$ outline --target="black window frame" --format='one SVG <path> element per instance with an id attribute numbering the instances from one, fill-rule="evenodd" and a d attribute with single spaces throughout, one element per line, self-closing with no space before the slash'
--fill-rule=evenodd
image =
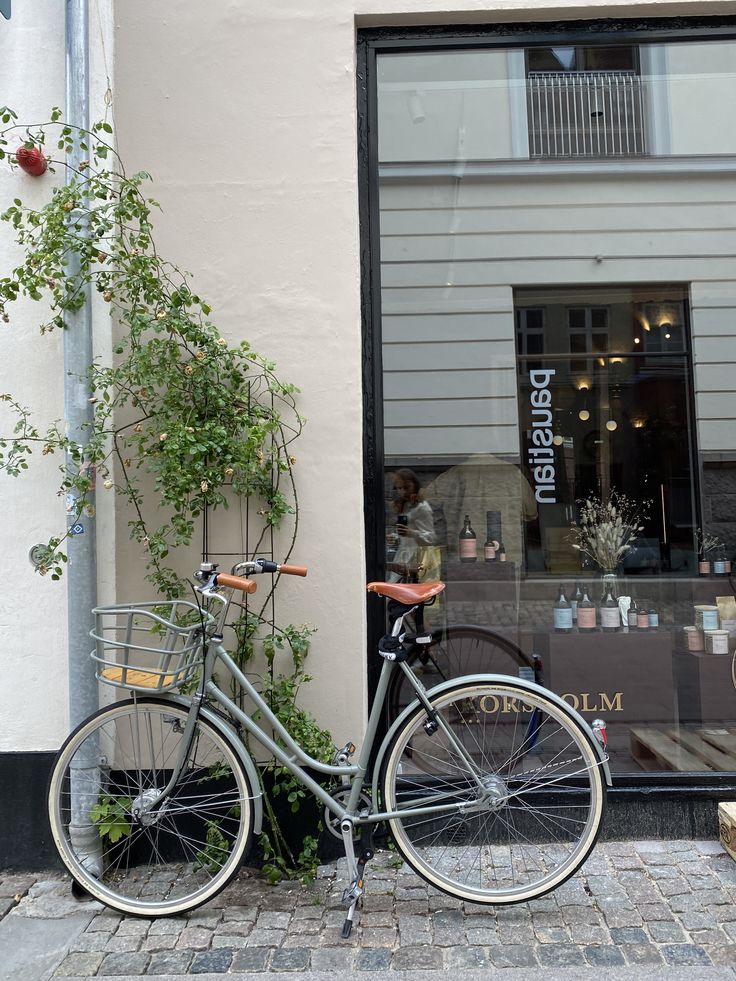
<path id="1" fill-rule="evenodd" d="M 478 48 L 524 48 L 559 45 L 631 44 L 697 41 L 736 40 L 736 16 L 706 16 L 617 19 L 613 19 L 536 21 L 496 24 L 357 27 L 356 41 L 358 185 L 360 237 L 364 419 L 363 456 L 366 572 L 369 582 L 381 573 L 385 518 L 383 504 L 383 418 L 379 193 L 377 121 L 377 61 L 378 54 Z M 716 802 L 736 793 L 736 776 L 728 773 L 646 773 L 626 775 L 614 788 L 617 806 L 628 821 L 642 812 L 642 790 L 650 803 L 665 805 L 663 810 L 654 811 L 660 835 L 672 833 L 709 836 Z M 384 609 L 377 603 L 369 603 L 367 621 L 367 669 L 370 701 L 382 666 L 375 650 L 384 629 Z M 702 484 L 702 459 L 698 458 L 698 481 Z M 632 810 L 627 801 L 637 802 Z"/>

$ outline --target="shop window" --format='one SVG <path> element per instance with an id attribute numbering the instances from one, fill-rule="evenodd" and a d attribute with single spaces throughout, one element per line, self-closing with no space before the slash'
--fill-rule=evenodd
<path id="1" fill-rule="evenodd" d="M 572 547 L 574 524 L 579 520 L 581 503 L 591 497 L 605 501 L 613 494 L 640 503 L 643 524 L 634 547 L 622 558 L 620 570 L 632 575 L 659 574 L 691 575 L 695 572 L 696 487 L 690 406 L 689 359 L 685 346 L 685 293 L 681 287 L 638 287 L 634 289 L 594 290 L 585 289 L 517 290 L 518 304 L 544 300 L 544 320 L 548 324 L 547 357 L 531 359 L 518 355 L 522 466 L 538 503 L 538 517 L 525 526 L 525 557 L 529 573 L 557 575 L 581 570 L 580 554 Z M 570 304 L 571 297 L 594 300 L 597 294 L 612 302 Z M 562 357 L 566 324 L 570 357 Z"/>
<path id="2" fill-rule="evenodd" d="M 736 305 L 728 222 L 723 209 L 723 173 L 736 159 L 736 41 L 705 38 L 677 41 L 639 34 L 639 44 L 610 44 L 615 30 L 595 41 L 581 30 L 578 44 L 554 48 L 548 41 L 469 41 L 467 49 L 426 37 L 427 47 L 379 50 L 376 75 L 377 185 L 380 235 L 380 306 L 382 431 L 376 434 L 382 455 L 367 459 L 367 473 L 384 477 L 381 507 L 368 515 L 369 542 L 382 556 L 377 576 L 442 577 L 448 587 L 426 616 L 430 627 L 452 627 L 461 638 L 422 665 L 425 684 L 468 671 L 524 672 L 535 655 L 542 660 L 545 684 L 588 719 L 607 718 L 612 767 L 618 774 L 656 770 L 736 771 L 736 704 L 730 680 L 731 659 L 688 648 L 705 640 L 695 627 L 700 605 L 716 606 L 736 645 L 736 614 L 720 552 L 736 555 L 736 418 L 732 393 Z M 609 633 L 601 630 L 603 568 L 572 548 L 585 499 L 609 500 L 614 493 L 642 507 L 635 536 L 615 569 L 619 599 L 635 599 L 648 623 Z M 590 592 L 598 617 L 595 633 L 556 631 L 553 608 L 561 586 L 570 595 L 578 582 Z M 703 534 L 718 540 L 719 565 L 699 577 L 698 548 Z M 619 104 L 628 129 L 611 112 L 614 78 L 631 94 Z M 476 628 L 493 631 L 506 645 L 480 643 Z M 659 157 L 668 157 L 673 180 L 658 179 Z M 501 656 L 510 646 L 522 652 L 520 660 Z M 604 79 L 606 104 L 594 108 Z M 569 98 L 585 84 L 585 103 Z"/>

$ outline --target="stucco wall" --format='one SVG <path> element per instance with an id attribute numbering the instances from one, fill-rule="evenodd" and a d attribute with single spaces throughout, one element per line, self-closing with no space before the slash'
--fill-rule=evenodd
<path id="1" fill-rule="evenodd" d="M 157 228 L 161 250 L 193 273 L 227 337 L 246 337 L 278 362 L 282 374 L 302 388 L 300 407 L 309 423 L 297 449 L 301 512 L 298 559 L 310 565 L 310 579 L 285 584 L 282 602 L 291 620 L 310 622 L 319 628 L 310 668 L 317 679 L 304 698 L 339 739 L 357 735 L 366 704 L 359 233 L 356 149 L 355 23 L 465 23 L 557 18 L 735 13 L 734 2 L 553 3 L 417 0 L 335 0 L 201 5 L 179 0 L 162 4 L 125 0 L 115 8 L 114 117 L 126 166 L 151 170 L 164 211 Z M 65 588 L 34 577 L 26 560 L 28 546 L 58 528 L 61 506 L 53 495 L 54 464 L 45 460 L 25 480 L 0 487 L 9 535 L 0 564 L 4 583 L 18 583 L 28 615 L 20 618 L 7 586 L 0 597 L 0 626 L 5 672 L 0 697 L 0 750 L 52 748 L 66 730 Z M 1 102 L 16 103 L 28 117 L 64 100 L 63 5 L 48 0 L 14 4 L 11 22 L 0 21 Z M 37 344 L 31 315 L 18 310 L 27 332 L 4 330 L 2 369 L 15 381 L 21 373 L 28 398 L 56 417 L 62 410 L 59 340 Z M 112 591 L 117 570 L 119 598 L 141 595 L 141 568 L 127 542 L 126 516 L 119 514 L 117 562 L 112 529 L 100 527 L 103 589 Z M 97 99 L 113 69 L 111 38 L 92 28 Z M 22 180 L 22 196 L 41 194 L 28 178 L 9 177 L 0 173 L 0 202 L 15 196 L 15 181 Z M 0 228 L 0 268 L 13 258 L 6 230 Z M 105 59 L 100 58 L 99 37 L 107 37 Z M 98 333 L 104 336 L 108 326 L 98 315 Z M 106 3 L 90 5 L 92 19 Z"/>
<path id="2" fill-rule="evenodd" d="M 36 575 L 28 559 L 29 547 L 63 531 L 65 525 L 64 504 L 56 495 L 61 460 L 36 453 L 29 473 L 14 480 L 0 474 L 0 493 L 5 539 L 0 562 L 0 648 L 3 652 L 3 683 L 0 688 L 0 751 L 53 749 L 58 746 L 68 726 L 66 613 L 66 585 Z M 64 106 L 65 90 L 64 5 L 52 0 L 39 0 L 33 4 L 15 3 L 10 21 L 0 20 L 0 103 L 15 108 L 22 123 L 38 124 L 48 120 L 51 106 Z M 9 392 L 34 411 L 34 420 L 41 431 L 63 415 L 63 343 L 59 333 L 41 337 L 37 329 L 46 314 L 39 304 L 21 299 L 10 308 L 10 324 L 1 324 L 0 392 Z M 91 12 L 90 36 L 91 111 L 100 117 L 108 78 L 112 79 L 114 63 L 109 3 L 102 1 Z M 53 186 L 64 182 L 62 169 L 34 178 L 0 165 L 0 210 L 4 210 L 17 196 L 30 206 L 43 206 Z M 111 513 L 102 505 L 99 521 L 104 550 L 100 576 L 100 595 L 110 597 L 114 587 L 113 539 Z M 8 225 L 0 223 L 0 277 L 21 258 Z M 102 356 L 109 347 L 109 318 L 98 310 L 96 318 L 97 350 Z M 9 413 L 0 413 L 0 433 L 8 434 Z"/>

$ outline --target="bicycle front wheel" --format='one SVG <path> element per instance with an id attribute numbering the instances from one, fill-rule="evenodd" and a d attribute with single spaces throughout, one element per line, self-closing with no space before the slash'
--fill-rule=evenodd
<path id="1" fill-rule="evenodd" d="M 152 806 L 167 785 L 180 756 L 188 714 L 184 708 L 166 701 L 141 698 L 124 701 L 103 709 L 82 723 L 68 738 L 59 753 L 51 777 L 48 804 L 51 829 L 62 860 L 78 885 L 103 903 L 124 913 L 150 917 L 171 916 L 196 908 L 219 893 L 236 873 L 252 836 L 254 791 L 231 742 L 205 719 L 199 717 L 186 763 L 171 793 L 158 806 Z"/>
<path id="2" fill-rule="evenodd" d="M 533 668 L 533 660 L 512 640 L 500 633 L 481 626 L 459 624 L 433 629 L 431 642 L 426 645 L 417 645 L 418 656 L 412 660 L 412 668 L 420 677 L 426 688 L 434 687 L 442 682 L 475 674 L 502 674 L 519 677 L 519 668 Z M 387 701 L 391 720 L 395 719 L 417 695 L 402 671 L 394 671 L 391 679 Z"/>
<path id="3" fill-rule="evenodd" d="M 462 682 L 442 694 L 427 693 L 434 713 L 419 708 L 396 734 L 386 754 L 382 780 L 385 810 L 399 814 L 388 821 L 396 846 L 407 863 L 424 879 L 453 897 L 483 904 L 513 904 L 543 895 L 568 879 L 587 858 L 599 834 L 606 799 L 599 757 L 589 735 L 569 712 L 548 699 L 543 689 L 529 690 L 499 677 L 480 682 Z"/>

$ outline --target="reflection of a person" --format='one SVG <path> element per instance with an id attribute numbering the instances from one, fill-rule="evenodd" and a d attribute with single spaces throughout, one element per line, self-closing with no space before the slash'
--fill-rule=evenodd
<path id="1" fill-rule="evenodd" d="M 485 535 L 486 511 L 493 510 L 500 512 L 503 526 L 503 541 L 509 560 L 520 561 L 522 553 L 522 523 L 532 521 L 537 515 L 537 506 L 533 491 L 517 464 L 489 454 L 475 454 L 442 473 L 427 485 L 426 494 L 435 504 L 442 505 L 449 529 L 448 544 L 451 559 L 458 559 L 458 533 L 462 528 L 464 514 L 469 514 L 481 544 Z"/>
<path id="2" fill-rule="evenodd" d="M 421 547 L 433 545 L 435 541 L 435 534 L 432 508 L 422 493 L 419 478 L 410 468 L 401 468 L 394 473 L 393 482 L 394 496 L 391 509 L 395 524 L 394 528 L 389 530 L 389 546 L 395 545 L 396 549 L 390 560 L 388 580 L 394 582 L 407 575 L 421 575 L 419 553 Z"/>

